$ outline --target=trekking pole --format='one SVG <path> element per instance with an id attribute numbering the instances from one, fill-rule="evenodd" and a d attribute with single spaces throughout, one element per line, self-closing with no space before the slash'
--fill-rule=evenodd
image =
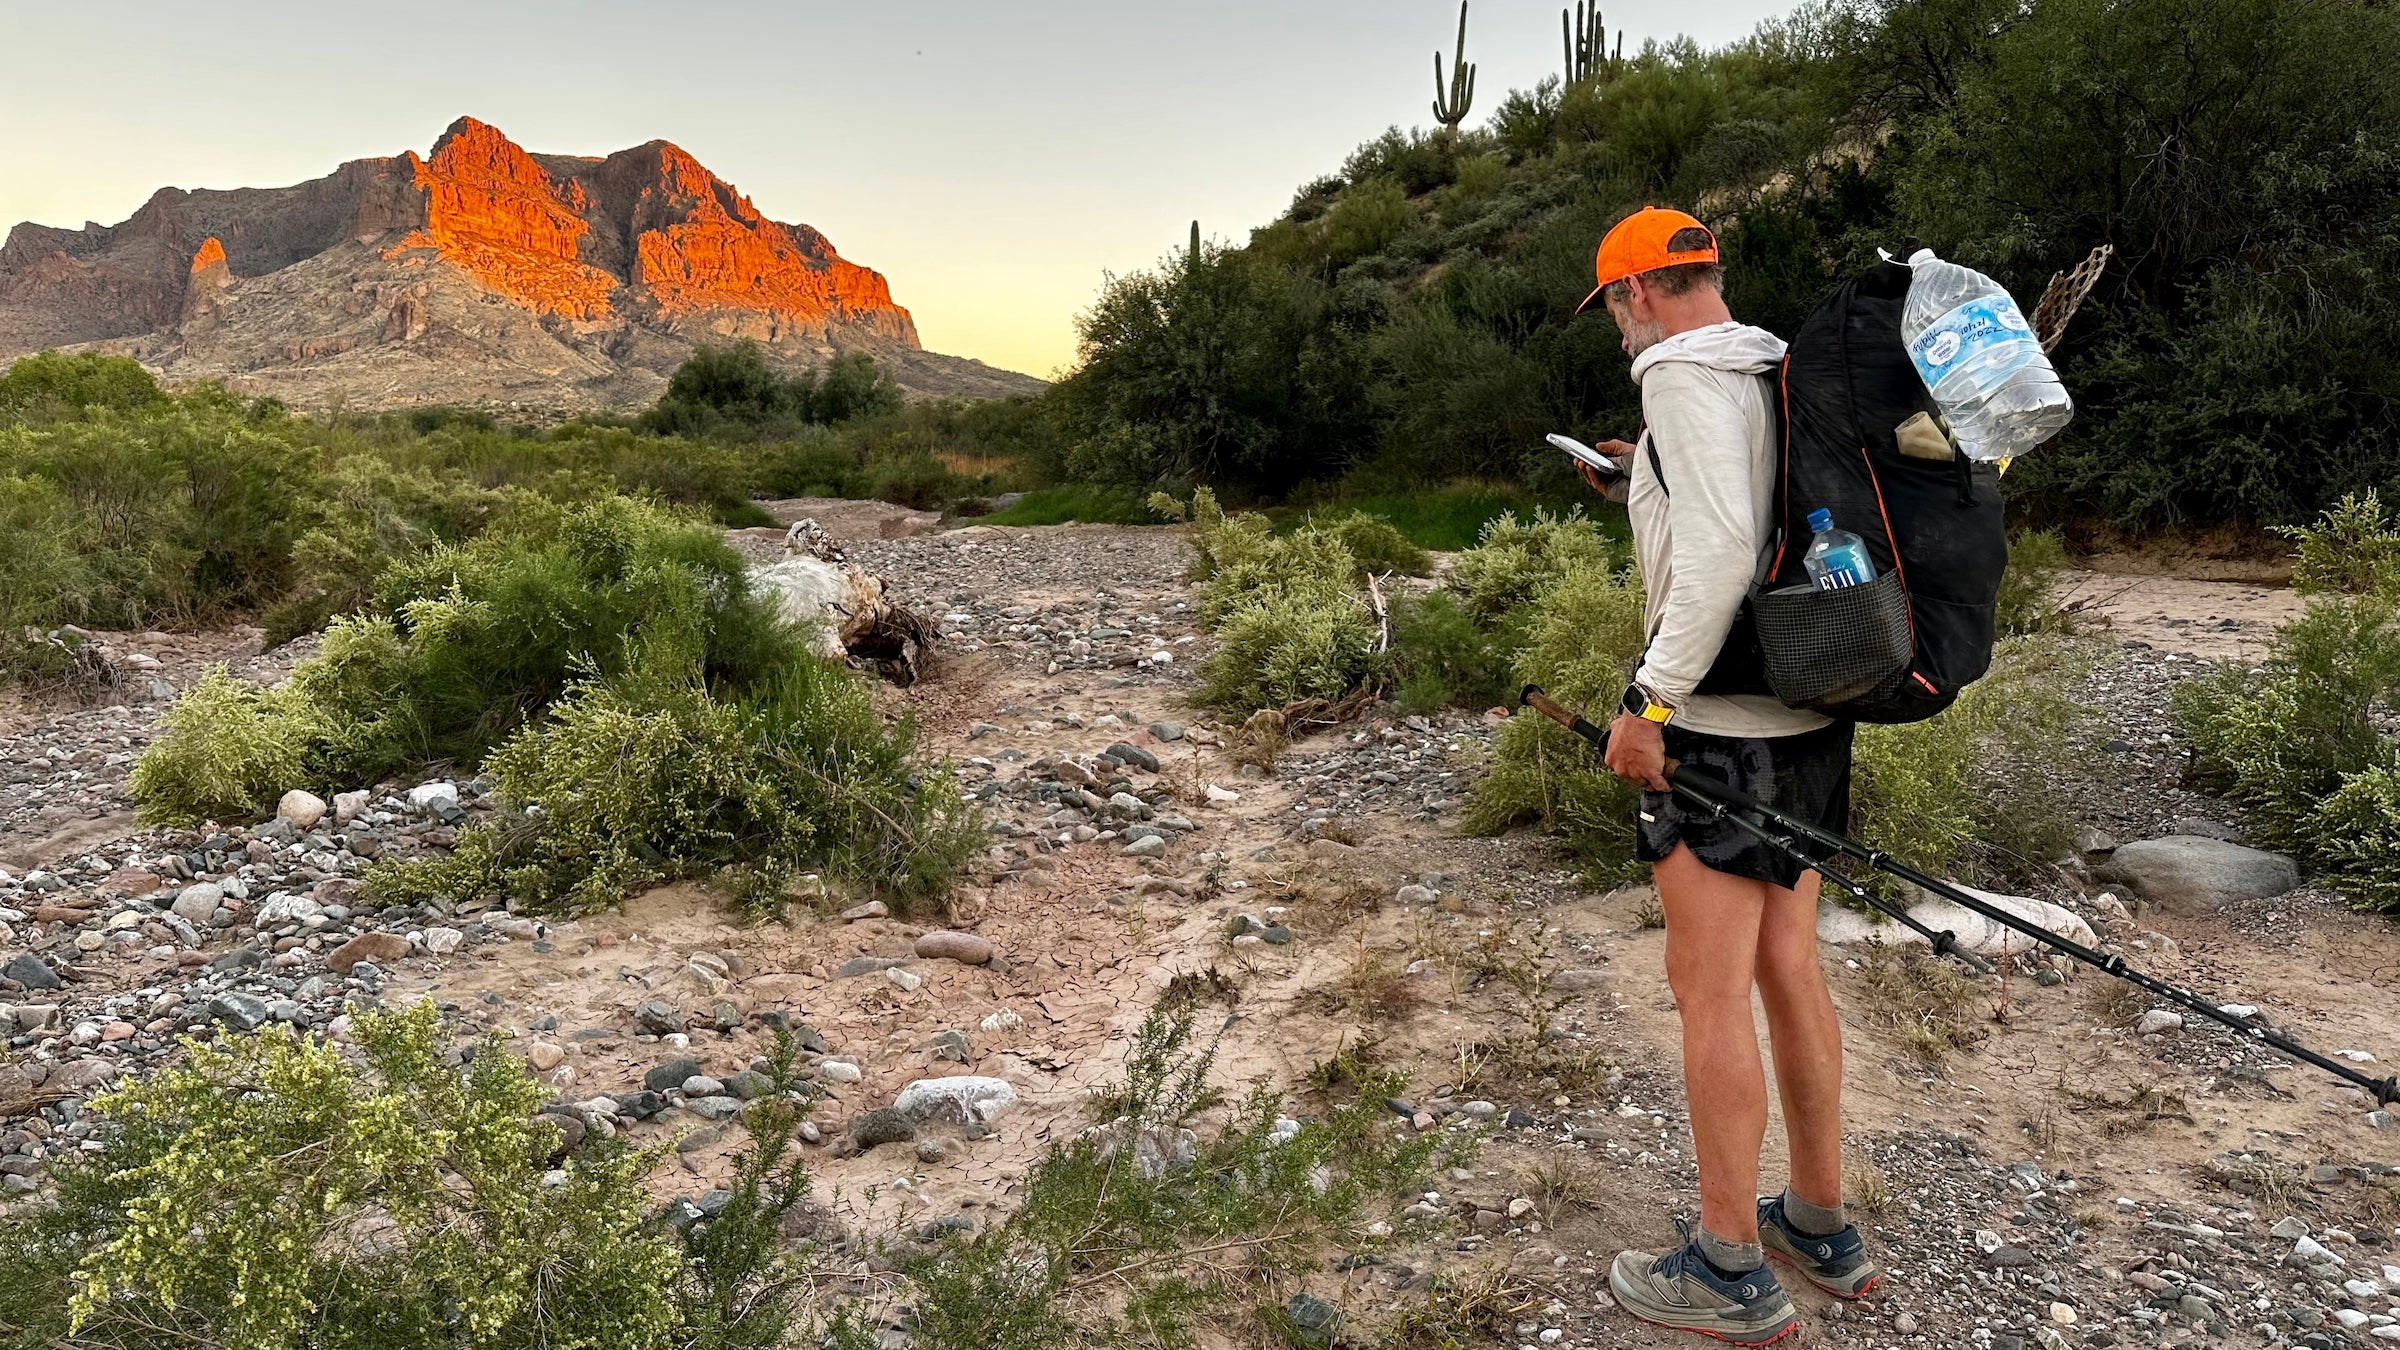
<path id="1" fill-rule="evenodd" d="M 1668 779 L 1675 792 L 1705 809 L 1713 819 L 1733 824 L 1808 870 L 1816 870 L 1822 879 L 1924 937 L 1936 953 L 1954 958 L 1985 975 L 1996 975 L 1998 969 L 1979 955 L 1960 945 L 1953 930 L 1932 930 L 1895 903 L 1882 898 L 1803 851 L 1789 835 L 1778 835 L 1730 810 L 1725 802 L 1711 797 L 1689 781 L 1680 767 L 1670 760 Z M 1607 732 L 1550 699 L 1538 686 L 1528 686 L 1521 693 L 1522 702 L 1578 735 L 1606 755 Z"/>
<path id="2" fill-rule="evenodd" d="M 2067 956 L 2225 1026 L 2292 1059 L 2320 1069 L 2369 1094 L 2381 1107 L 2400 1103 L 2400 1074 L 2379 1080 L 2312 1051 L 2269 1026 L 2231 1014 L 2197 994 L 2128 965 L 2120 955 L 2103 954 L 1894 859 L 1851 838 L 1789 815 L 1705 773 L 1669 762 L 1669 784 L 1709 806 L 1720 818 L 1746 824 L 1736 811 L 1749 811 L 1816 845 L 1858 858 L 1872 868 L 1921 888 Z M 1521 701 L 1605 752 L 1607 733 L 1548 698 L 1536 685 L 1523 690 Z M 1924 934 L 1927 928 L 1900 915 L 1895 906 L 1870 896 L 1860 897 Z"/>

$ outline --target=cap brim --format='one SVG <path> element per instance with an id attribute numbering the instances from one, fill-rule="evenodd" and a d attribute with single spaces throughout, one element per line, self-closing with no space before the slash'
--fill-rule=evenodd
<path id="1" fill-rule="evenodd" d="M 1575 309 L 1574 313 L 1578 315 L 1588 311 L 1601 302 L 1606 286 L 1601 286 L 1594 289 Z"/>

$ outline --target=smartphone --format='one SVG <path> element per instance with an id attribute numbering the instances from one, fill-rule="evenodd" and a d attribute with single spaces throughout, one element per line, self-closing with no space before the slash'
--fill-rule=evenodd
<path id="1" fill-rule="evenodd" d="M 1546 438 L 1550 444 L 1606 478 L 1622 477 L 1625 471 L 1620 463 L 1573 438 L 1562 434 L 1552 433 Z"/>

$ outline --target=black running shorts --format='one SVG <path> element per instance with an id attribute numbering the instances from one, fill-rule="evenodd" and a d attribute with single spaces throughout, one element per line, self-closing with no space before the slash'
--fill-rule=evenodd
<path id="1" fill-rule="evenodd" d="M 1815 731 L 1777 738 L 1728 738 L 1669 725 L 1662 730 L 1666 756 L 1811 824 L 1833 832 L 1848 832 L 1853 724 L 1838 721 Z M 1715 819 L 1707 808 L 1677 794 L 1643 791 L 1637 809 L 1637 857 L 1644 862 L 1661 862 L 1682 842 L 1710 869 L 1791 889 L 1806 869 L 1798 862 L 1731 821 Z M 1826 851 L 1796 840 L 1805 855 L 1823 859 Z M 1748 816 L 1771 832 L 1782 833 L 1773 823 Z"/>

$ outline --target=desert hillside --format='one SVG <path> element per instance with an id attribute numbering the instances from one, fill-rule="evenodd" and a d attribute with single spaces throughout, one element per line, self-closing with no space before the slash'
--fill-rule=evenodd
<path id="1" fill-rule="evenodd" d="M 603 157 L 531 154 L 493 127 L 462 116 L 422 158 L 413 152 L 348 162 L 324 178 L 279 189 L 161 190 L 124 223 L 71 230 L 24 222 L 0 245 L 0 361 L 51 347 L 91 346 L 135 356 L 172 381 L 219 379 L 238 392 L 273 395 L 299 406 L 389 407 L 461 401 L 590 410 L 648 403 L 699 341 L 748 338 L 788 368 L 818 367 L 844 351 L 872 354 L 913 394 L 984 397 L 1038 390 L 1032 378 L 925 351 L 883 274 L 844 259 L 817 229 L 767 219 L 747 198 L 676 145 L 656 140 Z"/>

